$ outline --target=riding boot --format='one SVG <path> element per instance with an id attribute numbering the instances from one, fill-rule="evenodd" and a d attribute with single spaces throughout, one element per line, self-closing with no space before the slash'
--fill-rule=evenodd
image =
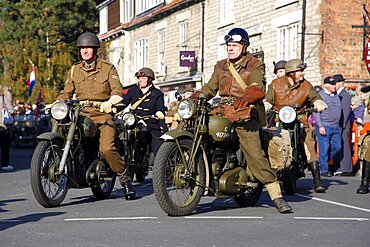
<path id="1" fill-rule="evenodd" d="M 369 162 L 365 160 L 363 162 L 362 174 L 362 178 L 361 183 L 358 189 L 357 188 L 357 193 L 360 194 L 364 194 L 368 193 L 368 190 L 370 178 L 370 162 Z"/>
<path id="2" fill-rule="evenodd" d="M 320 176 L 320 170 L 319 163 L 318 161 L 314 161 L 308 164 L 308 169 L 311 171 L 313 179 L 313 187 L 315 192 L 318 193 L 323 193 L 327 190 L 323 187 L 322 182 Z"/>
<path id="3" fill-rule="evenodd" d="M 126 200 L 132 200 L 135 198 L 136 194 L 135 190 L 130 177 L 128 174 L 127 169 L 125 172 L 121 173 L 117 173 L 119 178 L 120 183 L 124 190 L 124 195 Z"/>
<path id="4" fill-rule="evenodd" d="M 290 213 L 292 212 L 292 208 L 291 207 L 282 197 L 280 186 L 278 182 L 274 182 L 266 184 L 265 183 L 265 187 L 269 194 L 275 206 L 279 212 L 280 213 Z"/>

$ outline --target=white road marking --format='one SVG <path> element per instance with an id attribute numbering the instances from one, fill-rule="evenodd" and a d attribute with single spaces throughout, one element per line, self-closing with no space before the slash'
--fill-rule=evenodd
<path id="1" fill-rule="evenodd" d="M 308 220 L 330 220 L 347 221 L 367 221 L 370 219 L 366 218 L 346 218 L 330 217 L 294 217 L 295 219 Z"/>
<path id="2" fill-rule="evenodd" d="M 370 213 L 370 209 L 363 208 L 354 206 L 347 204 L 337 202 L 328 200 L 315 197 L 312 197 L 301 194 L 297 194 L 297 192 L 295 195 L 305 198 L 310 199 L 327 203 L 348 208 L 355 209 L 361 211 L 367 212 Z"/>
<path id="3" fill-rule="evenodd" d="M 263 217 L 253 216 L 186 216 L 183 218 L 188 219 L 263 219 Z"/>
<path id="4" fill-rule="evenodd" d="M 157 219 L 157 217 L 108 217 L 106 218 L 74 218 L 64 219 L 64 221 L 98 221 L 115 220 L 144 220 Z"/>

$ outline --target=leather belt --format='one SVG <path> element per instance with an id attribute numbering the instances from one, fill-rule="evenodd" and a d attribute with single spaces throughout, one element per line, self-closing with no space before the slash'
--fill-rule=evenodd
<path id="1" fill-rule="evenodd" d="M 88 100 L 87 100 L 80 101 L 80 104 L 85 105 L 96 106 L 100 106 L 102 103 L 102 101 L 94 101 Z"/>

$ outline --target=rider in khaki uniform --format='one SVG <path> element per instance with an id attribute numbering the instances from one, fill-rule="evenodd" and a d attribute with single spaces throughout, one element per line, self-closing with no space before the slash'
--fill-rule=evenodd
<path id="1" fill-rule="evenodd" d="M 81 114 L 87 116 L 100 126 L 100 144 L 99 149 L 102 155 L 108 162 L 113 171 L 117 173 L 122 186 L 123 186 L 126 199 L 134 199 L 135 193 L 130 177 L 127 174 L 127 168 L 117 150 L 114 143 L 115 135 L 115 130 L 111 113 L 112 111 L 112 106 L 118 103 L 122 100 L 122 94 L 123 90 L 115 67 L 110 63 L 97 57 L 97 51 L 100 46 L 99 38 L 93 33 L 86 32 L 80 35 L 77 41 L 77 46 L 79 50 L 82 61 L 72 66 L 68 73 L 68 77 L 66 81 L 64 89 L 56 99 L 60 101 L 72 98 L 73 94 L 83 103 L 91 104 L 96 107 L 88 107 L 84 108 Z"/>
<path id="2" fill-rule="evenodd" d="M 216 64 L 211 78 L 208 83 L 201 88 L 201 90 L 194 93 L 190 98 L 195 98 L 199 97 L 200 91 L 205 93 L 209 99 L 215 96 L 218 90 L 221 100 L 221 107 L 214 112 L 223 115 L 232 121 L 237 126 L 236 130 L 240 141 L 240 146 L 248 163 L 248 169 L 257 180 L 264 184 L 273 202 L 280 213 L 288 213 L 293 210 L 288 203 L 283 200 L 281 190 L 276 175 L 272 170 L 268 160 L 261 146 L 260 132 L 261 126 L 265 126 L 263 99 L 265 95 L 264 91 L 265 87 L 264 83 L 265 67 L 264 63 L 257 59 L 247 52 L 247 48 L 249 45 L 249 37 L 247 32 L 241 28 L 233 28 L 224 38 L 227 45 L 228 58 L 220 61 Z"/>
<path id="3" fill-rule="evenodd" d="M 314 129 L 309 127 L 307 117 L 307 113 L 303 114 L 299 114 L 309 106 L 313 105 L 316 110 L 320 112 L 326 109 L 326 105 L 319 94 L 314 89 L 310 82 L 304 79 L 304 70 L 307 66 L 299 59 L 293 59 L 286 62 L 285 69 L 286 76 L 279 77 L 273 80 L 268 89 L 265 99 L 274 110 L 279 110 L 284 106 L 291 106 L 296 108 L 298 113 L 298 119 L 304 124 L 304 134 L 301 136 L 308 150 L 307 160 L 309 169 L 312 173 L 314 187 L 314 191 L 318 193 L 322 193 L 326 191 L 322 184 L 320 174 L 318 158 L 315 147 L 315 140 Z"/>

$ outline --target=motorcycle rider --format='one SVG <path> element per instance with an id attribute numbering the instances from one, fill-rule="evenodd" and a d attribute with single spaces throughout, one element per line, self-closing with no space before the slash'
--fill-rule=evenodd
<path id="1" fill-rule="evenodd" d="M 307 113 L 303 114 L 299 114 L 308 106 L 313 105 L 316 112 L 323 112 L 328 107 L 322 99 L 320 95 L 316 92 L 310 82 L 307 81 L 304 77 L 304 69 L 308 66 L 299 59 L 292 59 L 286 63 L 285 68 L 286 76 L 275 78 L 269 86 L 265 99 L 273 109 L 278 111 L 284 106 L 290 106 L 296 108 L 298 115 L 298 119 L 304 124 L 304 131 L 301 137 L 309 152 L 307 155 L 308 169 L 311 171 L 313 178 L 314 191 L 318 193 L 324 193 L 325 189 L 322 184 L 320 176 L 318 157 L 315 148 L 315 140 L 314 129 L 309 127 Z"/>
<path id="2" fill-rule="evenodd" d="M 128 170 L 117 150 L 115 146 L 115 129 L 111 113 L 113 106 L 122 100 L 122 93 L 123 89 L 121 84 L 115 67 L 107 61 L 100 59 L 97 54 L 100 42 L 97 36 L 93 33 L 89 32 L 85 32 L 78 37 L 77 44 L 82 61 L 74 64 L 69 71 L 65 86 L 57 98 L 57 101 L 63 101 L 72 98 L 73 94 L 83 103 L 89 104 L 93 107 L 85 107 L 80 114 L 91 118 L 99 127 L 100 133 L 99 150 L 102 155 L 107 161 L 113 171 L 117 173 L 120 182 L 124 190 L 124 195 L 126 199 L 134 199 L 136 194 L 130 178 L 128 175 Z M 92 106 L 100 106 L 100 109 L 98 109 Z"/>
<path id="3" fill-rule="evenodd" d="M 209 81 L 198 91 L 193 94 L 191 98 L 197 99 L 202 91 L 207 95 L 207 100 L 215 96 L 218 91 L 221 98 L 219 113 L 223 115 L 235 124 L 241 148 L 248 164 L 248 168 L 252 175 L 265 186 L 275 206 L 280 213 L 288 213 L 293 211 L 288 203 L 284 201 L 276 175 L 272 170 L 268 160 L 261 146 L 260 131 L 261 127 L 265 125 L 264 114 L 264 107 L 262 101 L 265 95 L 264 74 L 265 76 L 265 64 L 258 59 L 253 57 L 247 50 L 249 43 L 249 36 L 246 30 L 239 28 L 232 28 L 224 38 L 227 46 L 227 58 L 220 61 L 215 65 L 213 73 Z"/>
<path id="4" fill-rule="evenodd" d="M 159 138 L 163 133 L 167 131 L 167 128 L 164 119 L 165 114 L 164 95 L 161 91 L 154 86 L 153 81 L 155 80 L 155 76 L 153 70 L 147 67 L 143 67 L 138 71 L 135 74 L 139 82 L 134 86 L 128 89 L 128 91 L 123 97 L 122 103 L 126 106 L 131 104 L 131 109 L 136 104 L 135 108 L 138 115 L 141 116 L 155 115 L 157 118 L 152 118 L 144 119 L 150 131 L 152 137 L 151 144 L 152 152 L 156 155 L 163 141 Z"/>
<path id="5" fill-rule="evenodd" d="M 277 77 L 285 76 L 285 68 L 286 62 L 285 60 L 281 60 L 275 63 L 274 61 L 274 73 L 276 76 Z"/>

